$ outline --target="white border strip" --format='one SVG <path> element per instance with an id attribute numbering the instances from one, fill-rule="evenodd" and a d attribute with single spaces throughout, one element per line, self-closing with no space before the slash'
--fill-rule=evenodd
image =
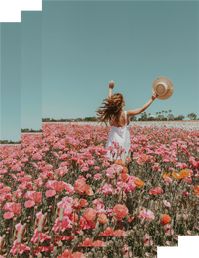
<path id="1" fill-rule="evenodd" d="M 42 11 L 42 0 L 0 0 L 0 22 L 21 22 L 21 11 Z"/>

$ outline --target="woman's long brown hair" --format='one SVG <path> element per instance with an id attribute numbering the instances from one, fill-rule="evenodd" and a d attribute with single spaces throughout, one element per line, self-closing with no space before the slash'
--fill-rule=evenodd
<path id="1" fill-rule="evenodd" d="M 107 126 L 107 122 L 113 119 L 117 123 L 119 124 L 119 120 L 122 109 L 124 105 L 124 99 L 122 94 L 120 93 L 116 93 L 109 97 L 104 99 L 102 103 L 102 106 L 96 111 L 97 115 L 97 120 L 100 122 L 104 122 Z"/>

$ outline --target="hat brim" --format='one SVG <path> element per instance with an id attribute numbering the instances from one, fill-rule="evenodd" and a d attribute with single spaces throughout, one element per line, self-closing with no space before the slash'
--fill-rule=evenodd
<path id="1" fill-rule="evenodd" d="M 168 88 L 165 94 L 161 95 L 158 95 L 157 98 L 160 99 L 167 99 L 172 96 L 172 95 L 174 91 L 174 89 L 172 81 L 170 80 L 166 77 L 158 77 L 153 83 L 153 91 L 156 92 L 156 87 L 157 85 L 162 83 L 167 85 Z"/>

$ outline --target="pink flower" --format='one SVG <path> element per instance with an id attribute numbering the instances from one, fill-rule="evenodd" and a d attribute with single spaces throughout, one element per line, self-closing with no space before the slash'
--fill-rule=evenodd
<path id="1" fill-rule="evenodd" d="M 190 164 L 195 168 L 199 168 L 199 161 L 196 161 L 194 157 L 190 157 L 189 160 Z"/>
<path id="2" fill-rule="evenodd" d="M 42 231 L 43 227 L 44 226 L 46 222 L 46 218 L 47 214 L 45 213 L 44 215 L 41 211 L 36 213 L 35 228 L 36 228 L 40 231 Z"/>
<path id="3" fill-rule="evenodd" d="M 30 247 L 27 246 L 27 245 L 20 243 L 17 242 L 17 240 L 15 240 L 12 247 L 10 252 L 14 255 L 20 254 L 24 254 L 22 253 L 30 251 Z"/>
<path id="4" fill-rule="evenodd" d="M 42 178 L 38 178 L 34 180 L 33 179 L 34 184 L 38 187 L 41 187 L 43 184 Z"/>
<path id="5" fill-rule="evenodd" d="M 191 177 L 187 177 L 183 179 L 183 181 L 189 184 L 192 184 L 192 178 Z"/>
<path id="6" fill-rule="evenodd" d="M 110 166 L 106 171 L 106 176 L 109 178 L 114 178 L 115 176 L 120 174 L 123 169 L 124 168 L 120 165 L 114 164 Z"/>
<path id="7" fill-rule="evenodd" d="M 102 200 L 100 199 L 94 199 L 96 200 L 92 200 L 94 201 L 92 202 L 95 208 L 98 213 L 103 212 L 105 212 L 105 206 Z"/>
<path id="8" fill-rule="evenodd" d="M 54 190 L 48 190 L 45 192 L 45 196 L 48 198 L 52 197 L 56 195 L 56 191 Z"/>
<path id="9" fill-rule="evenodd" d="M 31 208 L 35 206 L 35 202 L 31 200 L 27 200 L 29 201 L 25 201 L 24 205 L 26 209 L 27 208 Z"/>
<path id="10" fill-rule="evenodd" d="M 163 204 L 168 208 L 171 208 L 171 203 L 165 200 L 163 200 Z"/>
<path id="11" fill-rule="evenodd" d="M 27 191 L 24 196 L 25 198 L 31 200 L 35 202 L 35 204 L 37 204 L 41 203 L 42 199 L 42 192 L 31 191 Z"/>
<path id="12" fill-rule="evenodd" d="M 148 208 L 148 210 L 144 208 L 141 208 L 141 209 L 138 216 L 139 218 L 149 220 L 147 221 L 151 221 L 155 219 L 154 213 L 150 210 Z"/>
<path id="13" fill-rule="evenodd" d="M 34 234 L 31 239 L 31 242 L 36 243 L 43 243 L 44 241 L 51 240 L 51 236 L 48 235 L 44 233 L 38 231 L 38 229 L 35 229 Z"/>
<path id="14" fill-rule="evenodd" d="M 156 171 L 160 172 L 161 170 L 160 164 L 158 163 L 154 163 L 152 167 L 153 172 L 154 171 Z"/>
<path id="15" fill-rule="evenodd" d="M 136 188 L 135 179 L 137 179 L 133 176 L 129 176 L 128 180 L 127 185 L 126 191 L 129 192 L 133 192 Z"/>
<path id="16" fill-rule="evenodd" d="M 69 216 L 73 211 L 73 199 L 70 197 L 63 197 L 61 201 L 57 203 L 57 206 L 60 211 L 62 208 L 63 212 L 63 215 L 65 215 Z"/>
<path id="17" fill-rule="evenodd" d="M 68 167 L 66 166 L 62 167 L 59 167 L 59 168 L 55 170 L 55 172 L 58 176 L 62 177 L 68 173 Z"/>
<path id="18" fill-rule="evenodd" d="M 0 189 L 0 194 L 3 194 L 11 192 L 11 188 L 7 186 L 4 187 Z"/>
<path id="19" fill-rule="evenodd" d="M 184 191 L 183 193 L 182 191 L 182 195 L 186 197 L 189 196 L 189 192 L 188 191 Z"/>
<path id="20" fill-rule="evenodd" d="M 3 216 L 4 219 L 12 219 L 14 217 L 14 213 L 12 212 L 5 212 Z"/>
<path id="21" fill-rule="evenodd" d="M 61 255 L 56 258 L 86 258 L 84 254 L 81 252 L 75 252 L 73 253 L 67 249 L 61 254 Z"/>
<path id="22" fill-rule="evenodd" d="M 19 223 L 15 225 L 16 232 L 16 236 L 18 243 L 20 243 L 25 232 L 25 230 L 26 224 L 23 224 L 23 225 L 20 223 Z"/>
<path id="23" fill-rule="evenodd" d="M 37 152 L 38 153 L 33 154 L 32 159 L 35 160 L 42 160 L 42 155 L 41 154 Z"/>
<path id="24" fill-rule="evenodd" d="M 66 216 L 61 219 L 63 220 L 61 220 L 58 218 L 56 219 L 52 229 L 55 233 L 61 232 L 59 231 L 63 232 L 67 229 L 73 228 L 72 227 L 72 221 L 67 217 L 69 216 Z"/>
<path id="25" fill-rule="evenodd" d="M 103 177 L 102 176 L 100 173 L 96 173 L 98 174 L 95 174 L 93 178 L 95 179 L 93 180 L 99 180 Z"/>
<path id="26" fill-rule="evenodd" d="M 49 189 L 49 188 L 53 190 L 54 190 L 59 193 L 60 192 L 64 191 L 62 190 L 66 190 L 66 192 L 73 194 L 74 192 L 74 190 L 73 186 L 63 181 L 52 180 L 48 180 L 48 181 L 45 186 Z"/>
<path id="27" fill-rule="evenodd" d="M 20 215 L 21 213 L 21 203 L 9 202 L 8 202 L 4 205 L 3 209 L 14 213 L 16 215 Z"/>
<path id="28" fill-rule="evenodd" d="M 165 235 L 170 236 L 172 236 L 174 233 L 174 231 L 171 225 L 172 224 L 167 224 L 163 226 L 165 233 Z"/>
<path id="29" fill-rule="evenodd" d="M 137 163 L 140 165 L 142 165 L 148 162 L 150 162 L 150 161 L 152 157 L 153 156 L 148 155 L 144 153 L 143 153 L 139 154 L 139 155 L 137 159 Z"/>
<path id="30" fill-rule="evenodd" d="M 88 171 L 89 169 L 89 167 L 85 165 L 81 167 L 81 171 L 84 172 Z"/>
<path id="31" fill-rule="evenodd" d="M 144 241 L 144 246 L 149 246 L 153 245 L 153 240 L 150 238 L 152 237 L 147 234 L 146 233 L 143 239 Z"/>
<path id="32" fill-rule="evenodd" d="M 105 183 L 101 188 L 101 190 L 97 189 L 100 191 L 98 192 L 101 192 L 106 195 L 113 194 L 114 191 L 112 185 L 107 183 Z"/>
<path id="33" fill-rule="evenodd" d="M 17 190 L 13 192 L 13 196 L 17 199 L 21 198 L 22 196 L 22 191 L 19 189 L 17 189 Z"/>
<path id="34" fill-rule="evenodd" d="M 176 163 L 176 168 L 178 168 L 183 169 L 188 167 L 186 163 L 183 163 L 180 162 Z"/>

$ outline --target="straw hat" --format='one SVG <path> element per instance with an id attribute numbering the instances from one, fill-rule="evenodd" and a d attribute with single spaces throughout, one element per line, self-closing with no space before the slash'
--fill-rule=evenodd
<path id="1" fill-rule="evenodd" d="M 155 80 L 153 82 L 153 91 L 158 94 L 158 99 L 166 99 L 170 97 L 173 93 L 174 90 L 172 81 L 165 77 L 161 76 L 162 77 L 159 77 Z"/>

